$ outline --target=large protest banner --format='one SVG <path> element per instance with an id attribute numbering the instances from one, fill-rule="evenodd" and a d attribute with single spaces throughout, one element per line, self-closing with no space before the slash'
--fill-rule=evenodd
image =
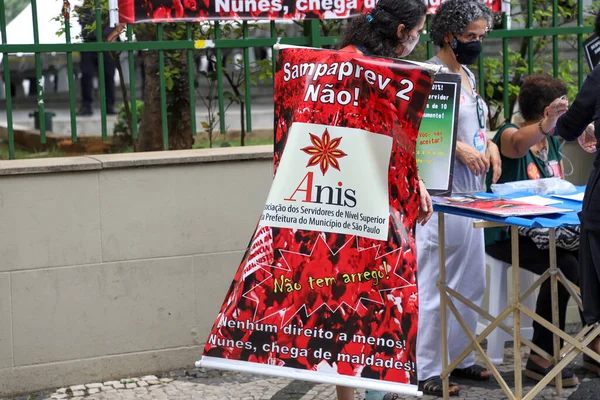
<path id="1" fill-rule="evenodd" d="M 345 18 L 363 13 L 372 9 L 376 6 L 376 0 L 119 0 L 120 23 L 155 22 L 221 20 L 242 19 L 246 20 L 317 19 L 326 19 Z M 510 0 L 478 0 L 489 6 L 493 12 L 507 11 L 510 7 Z M 444 0 L 423 0 L 428 8 L 428 13 L 434 13 Z"/>
<path id="2" fill-rule="evenodd" d="M 245 371 L 326 383 L 391 391 L 414 395 L 418 394 L 415 351 L 418 311 L 415 248 L 413 226 L 418 215 L 419 191 L 415 151 L 418 129 L 432 85 L 434 71 L 418 64 L 389 59 L 368 57 L 352 52 L 285 47 L 279 52 L 275 82 L 275 176 L 262 215 L 208 338 L 199 366 Z"/>

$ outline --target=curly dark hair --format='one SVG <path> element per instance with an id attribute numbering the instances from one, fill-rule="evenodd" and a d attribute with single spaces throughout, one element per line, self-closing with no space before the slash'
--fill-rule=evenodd
<path id="1" fill-rule="evenodd" d="M 518 100 L 519 108 L 524 120 L 529 122 L 541 119 L 544 115 L 544 111 L 547 106 L 552 103 L 555 99 L 567 94 L 567 87 L 562 81 L 547 74 L 533 74 L 524 79 L 519 93 Z"/>
<path id="2" fill-rule="evenodd" d="M 340 48 L 352 45 L 365 47 L 371 54 L 386 57 L 397 57 L 396 47 L 399 42 L 408 40 L 408 32 L 415 28 L 426 15 L 426 7 L 423 0 L 380 0 L 370 14 L 359 16 L 349 20 Z M 398 39 L 397 32 L 398 28 L 402 23 L 405 27 L 405 38 Z M 369 22 L 369 15 L 373 19 Z"/>
<path id="3" fill-rule="evenodd" d="M 488 22 L 488 27 L 492 28 L 492 14 L 489 8 L 485 5 L 476 0 L 448 0 L 439 7 L 432 21 L 430 28 L 430 36 L 433 42 L 440 47 L 444 47 L 444 36 L 449 33 L 458 34 L 462 34 L 471 22 L 481 19 L 486 19 Z"/>

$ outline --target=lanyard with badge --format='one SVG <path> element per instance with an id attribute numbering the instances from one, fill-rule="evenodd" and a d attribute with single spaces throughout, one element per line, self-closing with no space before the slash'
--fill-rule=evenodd
<path id="1" fill-rule="evenodd" d="M 476 100 L 476 108 L 478 120 L 479 128 L 475 134 L 473 141 L 473 145 L 477 150 L 482 151 L 485 147 L 485 129 L 486 125 L 485 116 L 485 107 L 484 102 L 482 98 L 477 92 L 476 87 L 476 83 L 472 77 L 466 69 L 465 70 L 466 74 L 474 96 Z"/>
<path id="2" fill-rule="evenodd" d="M 469 81 L 471 88 L 476 99 L 476 108 L 478 117 L 479 127 L 481 129 L 485 129 L 486 123 L 485 119 L 484 102 L 481 96 L 477 92 L 476 87 L 476 83 L 467 70 L 465 68 L 465 72 Z"/>

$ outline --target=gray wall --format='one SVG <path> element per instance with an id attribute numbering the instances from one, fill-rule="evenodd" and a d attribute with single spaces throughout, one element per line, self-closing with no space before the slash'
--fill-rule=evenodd
<path id="1" fill-rule="evenodd" d="M 4 162 L 0 166 L 0 395 L 141 374 L 193 365 L 201 357 L 201 350 L 263 207 L 272 177 L 272 146 L 258 148 L 211 150 Z"/>

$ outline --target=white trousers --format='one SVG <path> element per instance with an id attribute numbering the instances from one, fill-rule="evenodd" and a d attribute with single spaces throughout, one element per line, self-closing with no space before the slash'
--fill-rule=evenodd
<path id="1" fill-rule="evenodd" d="M 425 380 L 433 376 L 439 376 L 442 371 L 442 362 L 440 328 L 440 296 L 436 284 L 439 279 L 438 224 L 438 216 L 436 212 L 425 226 L 417 226 L 416 235 L 418 272 L 417 277 L 419 300 L 419 317 L 417 343 L 417 375 L 419 380 Z M 445 214 L 446 283 L 449 288 L 453 289 L 478 306 L 481 306 L 485 288 L 485 246 L 483 229 L 473 229 L 473 219 Z M 470 340 L 448 308 L 447 317 L 449 356 L 452 361 L 470 344 Z M 455 299 L 454 304 L 468 327 L 475 333 L 477 325 L 478 314 Z M 456 368 L 470 367 L 476 362 L 472 351 Z"/>

